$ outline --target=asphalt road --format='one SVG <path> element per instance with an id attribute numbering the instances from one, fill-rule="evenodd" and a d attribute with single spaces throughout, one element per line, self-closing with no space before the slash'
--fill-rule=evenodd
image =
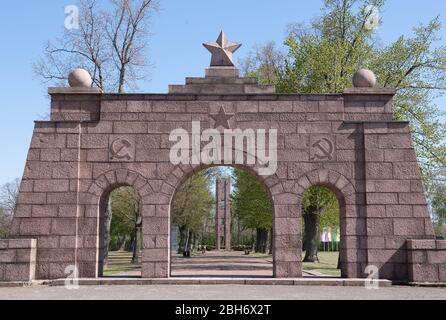
<path id="1" fill-rule="evenodd" d="M 87 286 L 74 290 L 68 290 L 64 287 L 54 287 L 38 286 L 23 288 L 0 288 L 0 300 L 109 300 L 335 300 L 339 299 L 356 300 L 436 300 L 446 300 L 446 288 L 428 288 L 397 286 L 377 289 L 366 289 L 362 287 L 332 287 L 310 286 L 248 286 L 226 285 L 187 286 L 167 285 L 154 285 L 150 286 Z"/>

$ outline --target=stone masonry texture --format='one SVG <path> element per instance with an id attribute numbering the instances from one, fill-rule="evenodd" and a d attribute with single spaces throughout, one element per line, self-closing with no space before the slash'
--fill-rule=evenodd
<path id="1" fill-rule="evenodd" d="M 444 240 L 439 241 L 431 240 L 407 240 L 407 254 L 409 273 L 409 281 L 414 282 L 446 282 L 446 241 Z"/>
<path id="2" fill-rule="evenodd" d="M 19 239 L 17 240 L 0 240 L 0 281 L 16 281 L 27 282 L 35 280 L 36 260 L 36 240 L 26 239 Z"/>
<path id="3" fill-rule="evenodd" d="M 232 129 L 278 129 L 278 165 L 276 173 L 270 176 L 259 176 L 257 165 L 237 165 L 256 175 L 269 191 L 274 208 L 274 276 L 278 278 L 302 277 L 301 203 L 304 192 L 313 185 L 328 186 L 337 196 L 341 205 L 341 262 L 342 276 L 348 278 L 362 278 L 367 276 L 364 271 L 367 265 L 377 265 L 381 278 L 396 280 L 423 279 L 425 273 L 428 280 L 438 281 L 445 276 L 444 244 L 434 248 L 415 250 L 408 248 L 408 240 L 434 240 L 433 226 L 429 216 L 419 170 L 408 123 L 393 121 L 392 106 L 393 91 L 369 88 L 363 91 L 356 89 L 348 90 L 343 94 L 320 95 L 236 94 L 126 94 L 70 93 L 69 89 L 51 92 L 51 121 L 36 122 L 11 231 L 12 239 L 26 239 L 23 247 L 13 248 L 10 241 L 0 241 L 0 280 L 20 280 L 32 278 L 35 268 L 35 279 L 54 279 L 66 277 L 65 271 L 68 266 L 78 266 L 80 277 L 93 278 L 99 275 L 101 226 L 105 217 L 104 202 L 110 191 L 119 186 L 134 186 L 143 200 L 143 229 L 142 276 L 146 278 L 166 278 L 170 276 L 169 250 L 170 204 L 176 189 L 192 174 L 205 167 L 200 165 L 173 165 L 169 160 L 170 148 L 175 144 L 168 139 L 172 129 L 183 128 L 191 133 L 191 121 L 200 121 L 202 130 L 214 128 L 214 117 L 223 107 Z M 423 255 L 422 269 L 418 268 L 412 261 L 419 255 Z M 430 268 L 437 270 L 430 274 Z"/>

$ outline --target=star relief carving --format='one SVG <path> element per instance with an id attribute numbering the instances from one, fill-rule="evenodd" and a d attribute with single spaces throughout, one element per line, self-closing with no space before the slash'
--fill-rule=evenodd
<path id="1" fill-rule="evenodd" d="M 220 127 L 220 126 L 226 129 L 230 129 L 229 119 L 233 118 L 233 115 L 227 115 L 223 107 L 222 106 L 218 114 L 216 115 L 210 115 L 211 118 L 215 121 L 214 128 L 216 129 Z"/>
<path id="2" fill-rule="evenodd" d="M 238 43 L 233 43 L 229 41 L 222 30 L 216 42 L 217 43 L 204 43 L 203 46 L 211 52 L 212 56 L 211 63 L 210 67 L 234 67 L 233 57 L 233 53 L 237 51 L 242 45 Z"/>

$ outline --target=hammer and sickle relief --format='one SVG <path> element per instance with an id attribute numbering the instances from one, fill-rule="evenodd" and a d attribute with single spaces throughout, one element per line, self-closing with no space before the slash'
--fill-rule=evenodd
<path id="1" fill-rule="evenodd" d="M 334 147 L 333 142 L 326 138 L 323 138 L 318 140 L 312 145 L 313 151 L 313 159 L 311 160 L 333 160 L 334 156 L 333 157 Z"/>
<path id="2" fill-rule="evenodd" d="M 128 140 L 125 138 L 117 138 L 111 143 L 110 148 L 111 157 L 112 159 L 121 160 L 132 160 L 133 157 L 132 152 L 132 143 Z"/>

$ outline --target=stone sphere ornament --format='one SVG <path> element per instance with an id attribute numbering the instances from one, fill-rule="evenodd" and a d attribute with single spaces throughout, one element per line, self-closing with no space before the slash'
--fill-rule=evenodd
<path id="1" fill-rule="evenodd" d="M 375 74 L 370 70 L 364 69 L 360 69 L 360 70 L 356 72 L 353 78 L 353 83 L 354 87 L 365 88 L 371 88 L 375 87 L 377 81 L 376 78 Z"/>
<path id="2" fill-rule="evenodd" d="M 83 87 L 87 88 L 91 87 L 93 81 L 89 72 L 83 69 L 75 69 L 69 74 L 68 79 L 68 80 L 70 87 Z"/>

